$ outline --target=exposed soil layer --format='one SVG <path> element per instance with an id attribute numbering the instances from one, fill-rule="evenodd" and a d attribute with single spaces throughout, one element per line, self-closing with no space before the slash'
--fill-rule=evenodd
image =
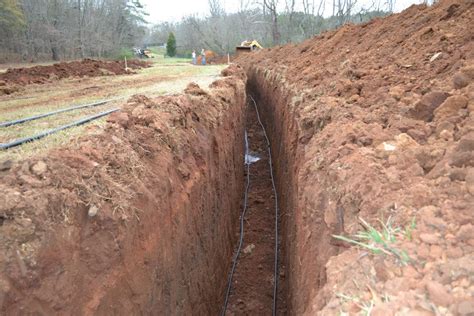
<path id="1" fill-rule="evenodd" d="M 282 212 L 288 305 L 288 314 L 308 314 L 335 315 L 342 311 L 351 314 L 393 315 L 397 314 L 426 315 L 468 315 L 474 313 L 473 299 L 474 289 L 474 229 L 473 222 L 474 196 L 474 66 L 473 1 L 445 0 L 433 6 L 413 6 L 401 13 L 360 25 L 348 25 L 296 45 L 282 46 L 241 57 L 236 61 L 247 69 L 250 87 L 263 109 L 263 116 L 271 136 Z M 390 230 L 393 236 L 384 246 L 374 240 L 361 240 L 356 234 L 364 231 L 363 220 L 381 232 Z M 340 235 L 382 249 L 377 252 L 336 239 L 332 235 Z"/>
<path id="2" fill-rule="evenodd" d="M 143 96 L 132 97 L 119 113 L 110 116 L 105 130 L 101 135 L 83 137 L 68 147 L 51 151 L 47 155 L 12 164 L 5 162 L 1 163 L 0 207 L 0 315 L 26 314 L 111 315 L 153 314 L 216 315 L 221 307 L 235 241 L 235 229 L 240 209 L 243 179 L 242 166 L 245 95 L 245 74 L 235 66 L 224 72 L 224 78 L 213 83 L 209 93 L 191 83 L 182 95 L 149 99 Z"/>
<path id="3" fill-rule="evenodd" d="M 99 60 L 85 59 L 81 61 L 63 62 L 51 65 L 20 68 L 15 68 L 9 69 L 4 73 L 0 73 L 0 94 L 9 94 L 17 91 L 23 86 L 30 84 L 41 84 L 65 78 L 76 77 L 94 77 L 108 75 L 120 75 L 133 73 L 133 69 L 145 68 L 151 66 L 147 62 L 139 60 L 131 60 L 127 61 L 127 66 L 130 70 L 126 70 L 124 61 L 105 61 Z"/>
<path id="4" fill-rule="evenodd" d="M 273 193 L 268 156 L 267 145 L 262 128 L 258 122 L 254 106 L 251 102 L 247 108 L 246 130 L 248 136 L 249 154 L 260 159 L 249 166 L 250 184 L 248 192 L 248 205 L 244 222 L 244 241 L 233 278 L 232 289 L 227 310 L 227 315 L 271 315 L 273 304 L 274 273 L 275 217 L 275 197 Z M 279 278 L 279 293 L 277 305 L 279 314 L 284 315 L 286 311 L 284 284 L 284 273 Z M 280 267 L 280 271 L 285 271 L 284 267 Z"/>

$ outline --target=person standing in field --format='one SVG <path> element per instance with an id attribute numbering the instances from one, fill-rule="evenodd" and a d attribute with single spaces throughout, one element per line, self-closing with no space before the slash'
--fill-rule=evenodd
<path id="1" fill-rule="evenodd" d="M 193 65 L 196 65 L 196 54 L 195 50 L 193 50 L 192 55 L 192 61 Z"/>
<path id="2" fill-rule="evenodd" d="M 202 65 L 206 65 L 206 61 L 205 50 L 203 49 L 202 48 L 201 53 L 202 60 L 201 63 Z"/>

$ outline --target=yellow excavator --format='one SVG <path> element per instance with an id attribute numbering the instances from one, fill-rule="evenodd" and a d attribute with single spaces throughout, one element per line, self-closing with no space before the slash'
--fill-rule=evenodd
<path id="1" fill-rule="evenodd" d="M 263 48 L 256 40 L 248 41 L 246 40 L 241 43 L 240 46 L 236 46 L 236 53 L 238 54 L 242 52 L 249 52 L 258 50 Z"/>

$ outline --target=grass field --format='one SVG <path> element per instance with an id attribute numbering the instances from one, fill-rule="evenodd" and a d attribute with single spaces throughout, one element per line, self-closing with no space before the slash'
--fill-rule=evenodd
<path id="1" fill-rule="evenodd" d="M 80 119 L 121 105 L 131 96 L 137 94 L 143 94 L 151 97 L 160 95 L 178 93 L 184 89 L 189 82 L 195 82 L 204 88 L 217 78 L 225 65 L 209 65 L 204 67 L 191 65 L 189 59 L 173 58 L 166 58 L 157 54 L 152 60 L 152 67 L 139 70 L 137 74 L 130 75 L 67 79 L 41 85 L 28 85 L 20 92 L 7 96 L 0 96 L 0 122 L 8 121 L 44 113 L 71 106 L 85 104 L 107 99 L 121 99 L 100 106 L 72 111 L 10 127 L 0 127 L 0 142 L 5 143 L 24 137 L 34 135 L 42 131 L 57 127 Z M 82 126 L 69 129 L 28 144 L 7 150 L 0 151 L 0 162 L 6 159 L 19 159 L 37 154 L 46 149 L 65 144 L 72 141 L 81 134 L 100 132 L 105 122 L 104 118 Z"/>

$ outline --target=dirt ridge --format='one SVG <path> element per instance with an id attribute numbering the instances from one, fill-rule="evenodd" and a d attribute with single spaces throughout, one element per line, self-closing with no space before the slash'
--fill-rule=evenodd
<path id="1" fill-rule="evenodd" d="M 50 65 L 19 68 L 10 68 L 5 72 L 0 74 L 0 94 L 10 94 L 19 91 L 23 87 L 30 84 L 42 84 L 66 78 L 77 77 L 92 77 L 112 75 L 134 74 L 133 70 L 150 67 L 149 63 L 145 61 L 132 59 L 127 61 L 127 65 L 128 69 L 125 69 L 125 61 L 109 61 L 89 59 L 84 59 L 79 61 L 61 62 Z"/>
<path id="2" fill-rule="evenodd" d="M 467 315 L 474 312 L 472 301 L 474 288 L 472 265 L 474 246 L 473 211 L 474 207 L 473 174 L 474 148 L 470 145 L 474 140 L 474 44 L 472 32 L 474 1 L 444 0 L 431 7 L 423 5 L 413 6 L 401 13 L 360 25 L 348 25 L 297 45 L 277 47 L 254 54 L 251 61 L 243 57 L 236 61 L 247 69 L 250 88 L 262 105 L 267 126 L 271 136 L 283 213 L 284 249 L 288 270 L 285 274 L 289 293 L 288 306 L 290 314 L 333 315 L 338 313 L 363 314 L 370 310 L 373 315 L 417 314 L 430 315 Z M 363 229 L 361 218 L 381 231 L 390 217 L 390 227 L 400 229 L 389 249 L 406 253 L 409 259 L 390 254 L 378 254 L 335 239 L 333 234 L 352 238 Z"/>

